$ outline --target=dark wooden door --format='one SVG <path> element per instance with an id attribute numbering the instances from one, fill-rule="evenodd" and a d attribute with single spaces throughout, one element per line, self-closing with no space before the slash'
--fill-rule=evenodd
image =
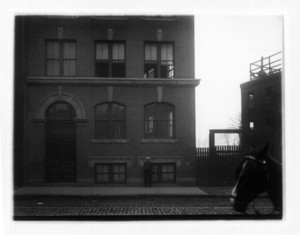
<path id="1" fill-rule="evenodd" d="M 46 136 L 46 181 L 49 183 L 70 183 L 76 181 L 76 153 L 75 122 L 73 121 L 48 121 L 46 131 L 47 135 Z"/>

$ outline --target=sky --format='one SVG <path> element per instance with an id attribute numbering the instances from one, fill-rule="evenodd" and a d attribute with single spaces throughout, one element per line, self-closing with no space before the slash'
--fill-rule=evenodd
<path id="1" fill-rule="evenodd" d="M 240 84 L 250 80 L 249 69 L 250 63 L 257 61 L 262 57 L 267 57 L 283 50 L 283 26 L 282 17 L 273 15 L 195 15 L 195 74 L 197 79 L 201 79 L 200 84 L 196 89 L 196 147 L 208 147 L 208 143 L 209 129 L 228 129 L 232 124 L 231 120 L 239 117 L 241 110 Z M 225 140 L 224 135 L 220 134 L 215 139 L 217 145 L 225 144 Z"/>

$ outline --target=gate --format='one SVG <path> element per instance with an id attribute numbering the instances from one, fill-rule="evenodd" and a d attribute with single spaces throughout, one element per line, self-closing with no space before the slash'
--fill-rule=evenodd
<path id="1" fill-rule="evenodd" d="M 235 173 L 237 168 L 242 161 L 244 157 L 248 152 L 251 145 L 257 146 L 258 147 L 263 145 L 268 142 L 270 144 L 269 153 L 274 158 L 280 162 L 282 161 L 281 150 L 282 150 L 281 137 L 281 130 L 261 129 L 254 130 L 230 129 L 217 129 L 213 130 L 210 130 L 209 139 L 209 148 L 196 148 L 196 160 L 197 164 L 196 169 L 196 181 L 198 185 L 202 185 L 229 186 L 233 186 L 235 182 Z M 215 146 L 215 133 L 235 133 L 240 134 L 241 145 L 237 146 Z"/>
<path id="2" fill-rule="evenodd" d="M 213 150 L 215 154 L 211 154 L 211 148 L 196 148 L 196 179 L 197 185 L 208 186 L 206 185 L 225 186 L 233 186 L 235 182 L 235 172 L 237 168 L 241 162 L 243 158 L 242 150 L 241 146 L 215 146 Z"/>

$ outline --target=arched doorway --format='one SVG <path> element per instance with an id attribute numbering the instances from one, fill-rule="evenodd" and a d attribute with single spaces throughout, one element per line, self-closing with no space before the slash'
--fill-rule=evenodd
<path id="1" fill-rule="evenodd" d="M 72 183 L 76 181 L 76 127 L 74 119 L 76 118 L 76 113 L 73 107 L 69 104 L 65 102 L 56 102 L 51 104 L 46 111 L 46 180 L 47 183 Z"/>

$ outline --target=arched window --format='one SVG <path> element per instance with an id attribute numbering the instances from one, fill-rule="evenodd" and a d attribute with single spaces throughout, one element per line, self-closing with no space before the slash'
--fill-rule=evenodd
<path id="1" fill-rule="evenodd" d="M 73 107 L 69 104 L 65 102 L 56 102 L 49 106 L 49 107 L 46 111 L 46 118 L 49 120 L 72 120 L 76 118 L 76 113 Z"/>
<path id="2" fill-rule="evenodd" d="M 118 103 L 110 102 L 105 102 L 107 103 L 102 103 L 96 106 L 95 109 L 95 138 L 100 139 L 119 139 L 126 138 L 126 107 L 123 105 Z"/>
<path id="3" fill-rule="evenodd" d="M 145 128 L 144 132 L 145 138 L 175 138 L 175 117 L 174 106 L 170 104 L 166 103 L 153 103 L 146 105 L 144 109 L 144 116 Z"/>

